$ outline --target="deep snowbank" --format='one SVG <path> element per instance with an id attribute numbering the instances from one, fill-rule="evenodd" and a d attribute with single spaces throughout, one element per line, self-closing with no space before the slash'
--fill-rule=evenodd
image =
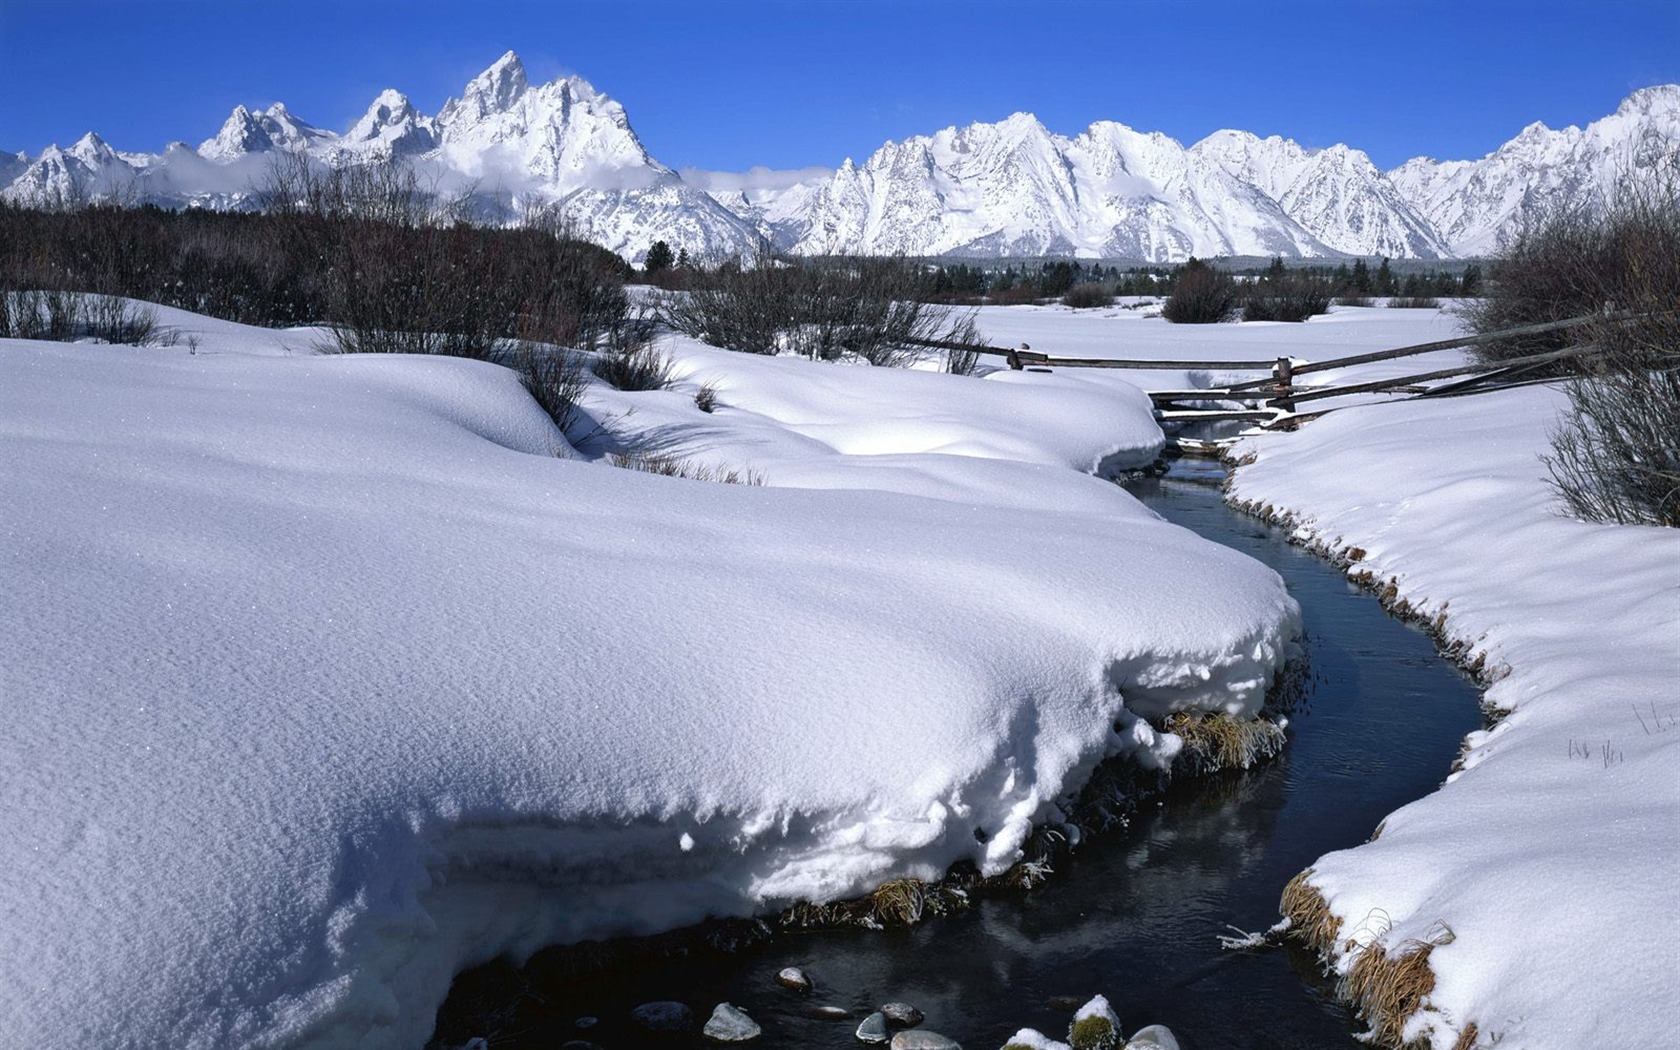
<path id="1" fill-rule="evenodd" d="M 1333 550 L 1363 550 L 1353 569 L 1394 583 L 1397 596 L 1480 656 L 1499 678 L 1486 692 L 1489 705 L 1509 712 L 1491 732 L 1472 734 L 1462 767 L 1439 791 L 1390 815 L 1378 841 L 1320 859 L 1310 878 L 1340 922 L 1338 964 L 1345 973 L 1353 959 L 1344 942 L 1396 952 L 1411 939 L 1437 942 L 1428 959 L 1436 984 L 1405 1033 L 1445 1050 L 1473 1023 L 1480 1047 L 1671 1046 L 1680 1025 L 1680 914 L 1672 907 L 1680 848 L 1680 711 L 1673 683 L 1680 664 L 1680 531 L 1586 524 L 1563 517 L 1539 457 L 1565 399 L 1553 390 L 1530 388 L 1473 398 L 1364 408 L 1328 416 L 1292 434 L 1252 438 L 1235 451 L 1259 458 L 1237 472 L 1231 497 L 1298 517 L 1302 537 Z"/>
<path id="2" fill-rule="evenodd" d="M 35 1047 L 417 1046 L 455 970 L 498 953 L 855 893 L 896 875 L 934 876 L 965 856 L 994 871 L 1010 863 L 1027 829 L 1109 753 L 1162 762 L 1176 743 L 1135 719 L 1185 707 L 1253 714 L 1296 626 L 1297 609 L 1270 570 L 1158 520 L 1115 487 L 1072 472 L 1120 449 L 1151 456 L 1159 441 L 1134 395 L 1099 396 L 1054 376 L 959 382 L 974 410 L 936 423 L 864 423 L 873 394 L 909 407 L 947 378 L 684 355 L 684 367 L 717 379 L 724 408 L 707 418 L 681 390 L 590 401 L 616 434 L 676 425 L 679 438 L 774 445 L 794 488 L 726 486 L 641 474 L 578 460 L 506 370 L 456 359 L 239 356 L 240 332 L 207 330 L 198 351 L 0 342 L 0 480 L 5 490 L 0 675 L 9 731 L 0 740 L 0 808 L 11 824 L 0 854 L 0 994 L 10 1039 Z M 846 393 L 797 385 L 845 374 L 866 385 L 842 420 L 811 413 Z M 1045 426 L 1057 417 L 1116 422 L 1119 434 Z"/>

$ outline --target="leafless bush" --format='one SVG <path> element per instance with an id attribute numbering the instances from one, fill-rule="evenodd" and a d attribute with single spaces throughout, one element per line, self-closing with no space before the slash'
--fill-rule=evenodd
<path id="1" fill-rule="evenodd" d="M 1339 295 L 1335 300 L 1335 304 L 1346 307 L 1369 308 L 1374 305 L 1371 296 L 1361 294 Z"/>
<path id="2" fill-rule="evenodd" d="M 1680 206 L 1680 159 L 1672 158 L 1664 164 L 1627 174 L 1619 194 L 1602 208 L 1583 206 L 1534 218 L 1505 241 L 1501 258 L 1491 264 L 1482 297 L 1467 304 L 1463 313 L 1474 333 L 1485 334 L 1503 329 L 1615 311 L 1673 310 L 1680 288 L 1674 277 L 1680 262 L 1680 222 L 1676 222 L 1676 208 Z M 1497 361 L 1558 349 L 1579 342 L 1599 342 L 1603 333 L 1570 329 L 1484 343 L 1474 351 L 1482 360 Z M 1670 295 L 1661 295 L 1665 275 Z"/>
<path id="3" fill-rule="evenodd" d="M 581 355 L 564 348 L 522 343 L 516 347 L 512 366 L 518 372 L 525 387 L 563 433 L 578 421 L 579 401 L 588 384 L 589 370 Z"/>
<path id="4" fill-rule="evenodd" d="M 140 304 L 136 304 L 116 296 L 89 296 L 84 306 L 84 328 L 88 335 L 112 343 L 139 346 L 148 346 L 162 341 L 163 334 L 159 327 L 155 310 Z"/>
<path id="5" fill-rule="evenodd" d="M 1439 300 L 1431 296 L 1398 296 L 1389 298 L 1387 304 L 1388 308 L 1407 309 L 1434 309 L 1439 307 Z"/>
<path id="6" fill-rule="evenodd" d="M 668 389 L 672 384 L 672 360 L 654 344 L 654 325 L 651 318 L 643 317 L 625 321 L 610 331 L 594 367 L 595 375 L 622 391 L 642 391 Z"/>
<path id="7" fill-rule="evenodd" d="M 756 257 L 726 263 L 703 277 L 696 275 L 688 292 L 668 295 L 659 300 L 659 317 L 674 329 L 717 346 L 758 354 L 790 353 L 821 360 L 858 359 L 880 366 L 904 366 L 921 356 L 923 341 L 971 341 L 973 312 L 919 300 L 923 276 L 907 260 L 847 258 L 787 261 L 762 250 Z"/>
<path id="8" fill-rule="evenodd" d="M 1175 273 L 1172 293 L 1161 310 L 1163 318 L 1172 323 L 1187 324 L 1221 323 L 1229 319 L 1237 312 L 1240 297 L 1231 276 L 1193 258 Z"/>
<path id="9" fill-rule="evenodd" d="M 1286 271 L 1279 260 L 1272 271 L 1247 289 L 1243 309 L 1243 320 L 1302 322 L 1313 316 L 1328 312 L 1331 300 L 1331 286 L 1328 280 L 1310 274 Z"/>
<path id="10" fill-rule="evenodd" d="M 944 370 L 951 374 L 970 376 L 977 374 L 981 354 L 974 350 L 949 347 L 946 350 L 945 366 Z M 964 327 L 965 338 L 962 342 L 970 342 L 977 338 L 971 318 Z"/>
<path id="11" fill-rule="evenodd" d="M 1088 282 L 1074 285 L 1065 292 L 1061 298 L 1062 304 L 1074 309 L 1105 308 L 1114 306 L 1114 296 L 1106 285 Z"/>
<path id="12" fill-rule="evenodd" d="M 1568 276 L 1559 290 L 1595 316 L 1591 322 L 1566 334 L 1597 352 L 1579 357 L 1579 372 L 1567 385 L 1571 410 L 1552 436 L 1552 455 L 1546 460 L 1556 489 L 1572 513 L 1587 520 L 1680 527 L 1680 176 L 1680 161 L 1653 180 L 1620 195 L 1598 219 L 1572 214 L 1559 220 L 1561 231 L 1543 227 L 1533 233 L 1540 244 L 1562 254 L 1548 266 L 1529 241 L 1517 245 L 1527 274 L 1544 271 Z"/>
<path id="13" fill-rule="evenodd" d="M 1662 367 L 1607 371 L 1569 381 L 1570 412 L 1552 436 L 1552 453 L 1546 460 L 1553 484 L 1572 514 L 1585 520 L 1680 527 L 1680 352 L 1673 352 Z"/>
<path id="14" fill-rule="evenodd" d="M 98 295 L 63 289 L 0 291 L 0 337 L 61 341 L 66 342 L 89 338 L 110 343 L 143 346 L 159 343 L 164 338 L 154 309 L 119 297 Z"/>

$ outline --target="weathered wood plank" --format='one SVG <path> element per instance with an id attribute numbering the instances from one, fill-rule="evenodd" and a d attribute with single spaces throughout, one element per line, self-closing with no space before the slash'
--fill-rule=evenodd
<path id="1" fill-rule="evenodd" d="M 1294 393 L 1291 399 L 1296 402 L 1314 400 L 1349 394 L 1375 392 L 1414 385 L 1426 381 L 1475 373 L 1482 373 L 1518 366 L 1530 367 L 1596 352 L 1598 348 L 1594 346 L 1581 346 L 1508 360 L 1493 368 L 1486 364 L 1476 364 L 1345 386 L 1308 389 Z"/>

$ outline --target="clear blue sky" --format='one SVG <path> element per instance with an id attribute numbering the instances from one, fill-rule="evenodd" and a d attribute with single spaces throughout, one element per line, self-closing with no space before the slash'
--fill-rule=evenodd
<path id="1" fill-rule="evenodd" d="M 1311 147 L 1347 141 L 1387 168 L 1419 153 L 1443 159 L 1481 156 L 1536 119 L 1554 127 L 1601 118 L 1636 87 L 1680 81 L 1680 0 L 1650 2 L 1270 3 L 879 2 L 823 3 L 385 3 L 100 2 L 0 0 L 0 148 L 32 152 L 94 129 L 120 149 L 155 151 L 177 137 L 195 143 L 213 134 L 232 107 L 282 101 L 312 123 L 342 131 L 384 87 L 397 87 L 429 114 L 508 48 L 520 53 L 534 81 L 573 71 L 622 102 L 652 155 L 670 166 L 731 170 L 837 164 L 848 155 L 861 160 L 884 141 L 1027 110 L 1065 135 L 1105 118 L 1191 142 L 1223 126 L 1292 137 Z"/>

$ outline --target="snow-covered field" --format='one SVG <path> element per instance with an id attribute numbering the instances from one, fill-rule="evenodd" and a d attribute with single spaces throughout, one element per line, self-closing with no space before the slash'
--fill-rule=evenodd
<path id="1" fill-rule="evenodd" d="M 1165 763 L 1178 743 L 1140 719 L 1184 708 L 1252 715 L 1292 642 L 1299 612 L 1272 571 L 1161 521 L 1090 469 L 1152 460 L 1162 440 L 1135 388 L 1061 373 L 967 378 L 752 358 L 676 343 L 678 388 L 633 395 L 595 388 L 572 438 L 591 448 L 605 437 L 762 473 L 764 486 L 729 485 L 655 476 L 580 457 L 505 369 L 462 359 L 312 356 L 318 332 L 260 332 L 164 310 L 182 344 L 154 349 L 0 341 L 0 489 L 4 489 L 0 771 L 0 1010 L 8 1044 L 35 1047 L 419 1046 L 456 970 L 558 941 L 644 932 L 860 892 L 896 875 L 934 877 L 963 857 L 996 872 L 1105 755 Z M 717 391 L 712 414 L 694 405 L 703 382 Z"/>

